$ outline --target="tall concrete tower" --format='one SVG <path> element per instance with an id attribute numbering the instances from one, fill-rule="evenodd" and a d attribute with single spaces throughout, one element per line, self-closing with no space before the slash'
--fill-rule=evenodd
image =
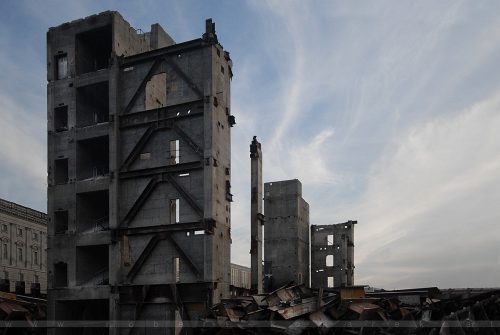
<path id="1" fill-rule="evenodd" d="M 213 21 L 207 19 L 202 37 L 177 44 L 158 24 L 152 24 L 150 33 L 135 30 L 116 12 L 105 12 L 52 28 L 47 32 L 48 128 L 48 257 L 49 285 L 48 320 L 120 320 L 133 322 L 153 320 L 162 321 L 199 320 L 207 307 L 229 296 L 230 272 L 230 223 L 231 189 L 230 132 L 235 120 L 230 114 L 230 85 L 232 63 L 228 53 L 218 42 Z M 83 330 L 61 328 L 48 330 L 52 333 L 107 334 L 144 334 L 143 330 L 110 328 Z M 174 334 L 174 329 L 148 329 L 147 334 Z"/>
<path id="2" fill-rule="evenodd" d="M 262 212 L 262 202 L 263 198 L 262 189 L 262 158 L 261 145 L 254 136 L 250 146 L 251 170 L 251 248 L 250 252 L 251 256 L 251 288 L 259 293 L 262 293 L 262 227 L 264 219 Z"/>
<path id="3" fill-rule="evenodd" d="M 264 242 L 266 270 L 270 270 L 270 273 L 266 272 L 266 278 L 272 278 L 268 288 L 272 290 L 288 283 L 293 280 L 296 284 L 304 284 L 309 287 L 309 205 L 302 197 L 302 184 L 298 179 L 265 183 L 264 188 L 265 195 L 264 199 L 266 220 Z"/>

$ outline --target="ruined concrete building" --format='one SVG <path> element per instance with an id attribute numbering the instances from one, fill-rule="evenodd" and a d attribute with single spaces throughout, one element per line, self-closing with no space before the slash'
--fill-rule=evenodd
<path id="1" fill-rule="evenodd" d="M 283 181 L 264 183 L 264 204 L 265 214 L 264 237 L 264 251 L 265 276 L 272 279 L 267 288 L 271 289 L 279 287 L 293 281 L 298 284 L 309 286 L 309 205 L 302 197 L 302 185 L 298 179 Z"/>
<path id="2" fill-rule="evenodd" d="M 232 61 L 217 40 L 214 24 L 209 19 L 202 38 L 176 44 L 160 25 L 153 24 L 149 33 L 136 32 L 117 12 L 105 12 L 49 29 L 47 36 L 48 124 L 48 190 L 49 242 L 48 265 L 50 279 L 48 319 L 65 320 L 196 320 L 206 307 L 229 295 L 230 275 L 230 213 L 231 196 L 230 128 L 236 123 L 230 113 L 230 84 Z M 60 328 L 57 333 L 74 332 L 72 328 Z M 148 329 L 148 334 L 166 330 Z M 136 328 L 135 335 L 144 331 Z M 110 333 L 121 331 L 111 328 Z"/>
<path id="3" fill-rule="evenodd" d="M 354 226 L 358 221 L 347 221 L 349 222 L 329 225 L 311 225 L 311 288 L 351 286 L 354 285 Z"/>

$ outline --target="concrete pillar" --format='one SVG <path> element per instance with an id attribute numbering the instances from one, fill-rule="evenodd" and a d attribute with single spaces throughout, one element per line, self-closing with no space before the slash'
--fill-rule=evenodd
<path id="1" fill-rule="evenodd" d="M 256 140 L 256 136 L 254 136 L 250 146 L 251 170 L 251 248 L 250 252 L 251 256 L 251 289 L 261 295 L 263 286 L 262 279 L 262 228 L 263 221 L 262 206 L 262 201 L 263 197 L 262 188 L 262 159 L 261 144 Z"/>

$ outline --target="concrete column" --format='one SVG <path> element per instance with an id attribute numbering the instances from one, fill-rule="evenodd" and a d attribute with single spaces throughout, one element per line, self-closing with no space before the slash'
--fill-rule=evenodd
<path id="1" fill-rule="evenodd" d="M 251 170 L 251 248 L 250 252 L 251 256 L 251 289 L 261 295 L 263 286 L 262 279 L 263 279 L 262 272 L 262 226 L 263 222 L 262 207 L 263 192 L 262 191 L 262 159 L 261 144 L 256 140 L 256 136 L 254 136 L 250 146 Z"/>

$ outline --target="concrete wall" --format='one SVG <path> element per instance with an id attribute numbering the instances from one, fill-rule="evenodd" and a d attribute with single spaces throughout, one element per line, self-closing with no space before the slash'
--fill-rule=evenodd
<path id="1" fill-rule="evenodd" d="M 309 285 L 309 205 L 302 197 L 302 186 L 298 179 L 284 181 L 264 183 L 264 210 L 266 219 L 264 229 L 264 262 L 271 262 L 272 280 L 272 288 L 276 288 L 292 281 Z"/>
<path id="2" fill-rule="evenodd" d="M 214 31 L 207 31 L 204 38 L 176 45 L 159 25 L 153 25 L 151 33 L 137 33 L 117 12 L 105 12 L 98 15 L 75 21 L 50 29 L 47 35 L 48 81 L 48 152 L 49 272 L 49 319 L 58 319 L 61 303 L 71 301 L 72 307 L 80 300 L 95 300 L 110 301 L 101 308 L 108 308 L 110 319 L 136 318 L 142 320 L 175 317 L 176 309 L 188 314 L 180 317 L 195 319 L 204 312 L 205 307 L 229 295 L 230 273 L 230 174 L 230 93 L 231 59 L 218 43 Z M 83 97 L 83 103 L 77 103 L 78 93 L 97 83 L 106 84 L 108 118 L 78 124 L 77 115 L 87 112 L 84 107 L 92 97 Z M 108 157 L 100 159 L 109 165 L 105 173 L 93 173 L 80 179 L 82 168 L 89 169 L 94 162 L 84 151 L 89 141 L 99 137 L 108 139 Z M 55 168 L 57 159 L 68 159 L 67 181 L 56 183 Z M 56 129 L 55 108 L 67 105 L 67 129 Z M 68 230 L 56 232 L 54 220 L 61 211 L 68 211 Z M 60 78 L 59 58 L 67 56 L 67 77 Z M 108 63 L 103 55 L 92 53 L 106 50 L 108 41 L 112 44 Z M 85 62 L 79 62 L 78 47 L 84 44 Z M 95 34 L 96 28 L 105 35 L 111 27 L 111 38 Z M 172 153 L 171 141 L 178 141 L 178 152 Z M 96 71 L 87 71 L 93 64 L 87 60 L 94 60 Z M 67 282 L 53 277 L 67 275 Z M 135 310 L 138 303 L 143 307 L 140 313 Z M 164 299 L 163 306 L 155 305 L 159 300 Z M 92 305 L 82 301 L 83 309 Z M 93 35 L 91 40 L 86 37 L 89 30 Z M 179 301 L 184 302 L 184 307 L 178 307 Z M 83 310 L 82 315 L 92 315 Z M 60 273 L 66 266 L 67 273 Z"/>
<path id="3" fill-rule="evenodd" d="M 315 288 L 326 287 L 333 287 L 350 286 L 354 285 L 354 225 L 357 221 L 347 221 L 349 222 L 329 225 L 311 225 L 311 287 Z"/>

